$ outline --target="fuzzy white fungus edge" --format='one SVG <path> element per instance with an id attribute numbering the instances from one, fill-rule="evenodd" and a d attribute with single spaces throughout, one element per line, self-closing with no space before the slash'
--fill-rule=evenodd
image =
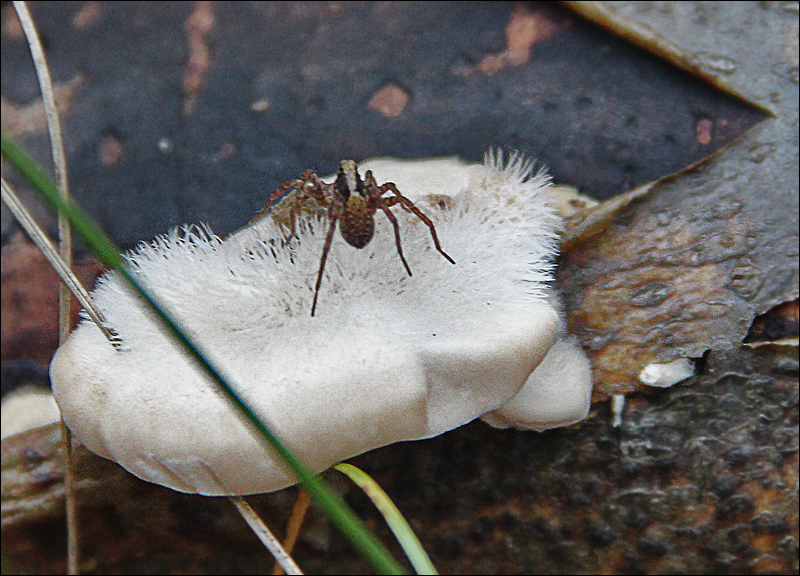
<path id="1" fill-rule="evenodd" d="M 404 251 L 414 277 L 408 277 L 398 256 L 390 223 L 380 211 L 375 215 L 376 235 L 364 250 L 352 249 L 336 232 L 325 271 L 315 318 L 309 312 L 327 223 L 309 216 L 298 225 L 299 238 L 286 245 L 278 225 L 268 216 L 222 240 L 205 226 L 187 226 L 142 245 L 126 257 L 138 278 L 151 289 L 285 444 L 316 472 L 362 452 L 397 441 L 432 437 L 484 415 L 491 424 L 539 429 L 571 423 L 586 417 L 591 384 L 588 362 L 574 342 L 562 341 L 543 364 L 543 372 L 535 371 L 563 330 L 551 293 L 553 262 L 561 220 L 548 203 L 549 177 L 519 155 L 488 154 L 484 165 L 468 165 L 456 159 L 419 161 L 375 160 L 360 164 L 361 175 L 371 168 L 379 184 L 391 180 L 433 220 L 443 249 L 457 262 L 452 266 L 434 249 L 428 228 L 415 216 L 395 206 Z M 258 438 L 201 372 L 168 339 L 116 273 L 100 280 L 93 298 L 123 342 L 122 350 L 113 349 L 93 323 L 85 319 L 58 351 L 50 367 L 54 393 L 65 420 L 79 440 L 97 454 L 115 460 L 137 476 L 181 491 L 211 495 L 255 493 L 280 489 L 296 482 L 280 461 Z"/>

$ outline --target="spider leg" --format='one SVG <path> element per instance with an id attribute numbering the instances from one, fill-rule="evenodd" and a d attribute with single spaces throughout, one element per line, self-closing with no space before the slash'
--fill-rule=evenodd
<path id="1" fill-rule="evenodd" d="M 403 254 L 401 244 L 398 221 L 394 215 L 389 209 L 386 203 L 379 197 L 377 198 L 381 202 L 378 204 L 379 208 L 383 210 L 393 225 L 398 254 L 407 271 L 409 276 L 413 276 L 411 270 Z"/>
<path id="2" fill-rule="evenodd" d="M 298 196 L 293 203 L 289 212 L 291 232 L 285 241 L 288 243 L 291 239 L 297 237 L 296 230 L 296 215 L 301 212 L 302 207 L 310 201 L 316 202 L 319 206 L 324 207 L 326 206 L 324 197 L 321 192 L 316 186 L 310 188 L 307 194 L 299 195 Z"/>
<path id="3" fill-rule="evenodd" d="M 320 194 L 321 182 L 312 170 L 305 170 L 298 179 L 288 181 L 276 190 L 267 200 L 264 207 L 257 217 L 252 220 L 250 224 L 266 216 L 278 202 L 282 195 L 293 188 L 299 193 L 303 194 L 303 197 L 311 196 L 316 198 Z M 307 193 L 303 190 L 306 184 L 311 184 L 311 189 Z"/>
<path id="4" fill-rule="evenodd" d="M 255 218 L 251 220 L 249 224 L 252 224 L 261 219 L 269 213 L 278 199 L 287 191 L 293 188 L 297 190 L 301 190 L 304 180 L 298 179 L 286 182 L 271 195 L 266 202 L 264 207 L 260 213 Z"/>
<path id="5" fill-rule="evenodd" d="M 411 211 L 421 220 L 427 225 L 430 230 L 435 247 L 450 263 L 455 264 L 455 262 L 441 247 L 432 221 L 416 207 L 412 201 L 401 194 L 397 189 L 394 183 L 388 182 L 377 188 L 381 195 L 390 190 L 395 196 L 388 199 L 382 199 L 387 207 L 400 203 L 402 207 Z M 387 209 L 383 208 L 387 213 Z"/>
<path id="6" fill-rule="evenodd" d="M 315 287 L 314 296 L 312 305 L 311 316 L 314 316 L 318 298 L 318 295 L 321 284 L 323 273 L 331 243 L 336 227 L 338 216 L 334 215 L 331 215 L 330 220 L 330 227 L 326 237 Z"/>
<path id="7" fill-rule="evenodd" d="M 292 206 L 290 210 L 290 226 L 291 230 L 289 236 L 284 240 L 287 244 L 292 238 L 297 236 L 296 233 L 295 222 L 296 224 L 296 215 L 299 211 L 301 206 L 305 203 L 303 199 L 298 198 L 296 202 Z"/>

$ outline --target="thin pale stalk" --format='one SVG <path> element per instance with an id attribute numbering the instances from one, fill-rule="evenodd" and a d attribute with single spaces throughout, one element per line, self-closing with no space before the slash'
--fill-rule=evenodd
<path id="1" fill-rule="evenodd" d="M 334 466 L 336 470 L 344 474 L 363 490 L 380 512 L 399 542 L 418 574 L 435 575 L 437 571 L 418 539 L 400 511 L 386 493 L 374 479 L 362 470 L 348 463 L 341 463 Z"/>
<path id="2" fill-rule="evenodd" d="M 51 147 L 59 193 L 64 200 L 68 199 L 68 189 L 67 166 L 64 150 L 60 120 L 57 112 L 52 82 L 43 49 L 35 25 L 25 2 L 15 0 L 14 5 L 29 46 L 40 85 L 51 143 Z M 73 470 L 71 433 L 62 420 L 61 430 L 66 449 L 65 458 L 66 469 L 65 482 L 68 550 L 68 574 L 78 574 L 78 550 L 76 509 L 73 486 L 74 470 Z M 63 344 L 69 335 L 71 328 L 71 302 L 70 289 L 62 283 L 59 287 L 59 343 Z M 69 221 L 65 214 L 59 213 L 58 218 L 59 240 L 59 254 L 69 270 L 72 268 L 72 241 Z"/>
<path id="3" fill-rule="evenodd" d="M 57 110 L 52 82 L 43 48 L 36 28 L 25 2 L 15 0 L 14 4 L 28 43 L 39 82 L 51 144 L 52 154 L 59 194 L 65 199 L 69 198 L 68 187 L 67 166 L 64 149 L 61 125 Z M 59 297 L 59 342 L 63 343 L 69 335 L 71 316 L 71 298 L 67 286 L 61 286 Z M 58 219 L 59 237 L 59 254 L 70 269 L 72 265 L 72 241 L 69 220 L 64 214 L 59 213 Z"/>
<path id="4" fill-rule="evenodd" d="M 232 496 L 228 498 L 234 505 L 256 535 L 270 552 L 279 564 L 287 574 L 297 575 L 304 574 L 257 514 L 241 496 Z"/>
<path id="5" fill-rule="evenodd" d="M 13 188 L 2 178 L 2 198 L 24 230 L 40 250 L 64 283 L 110 342 L 115 345 L 120 339 L 111 329 L 106 326 L 103 314 L 95 306 L 90 295 L 80 281 L 60 255 L 45 232 L 38 225 L 18 197 Z"/>
<path id="6" fill-rule="evenodd" d="M 298 497 L 295 503 L 287 526 L 286 535 L 283 542 L 283 546 L 287 553 L 291 554 L 299 533 L 304 518 L 310 503 L 310 497 L 306 491 L 301 489 L 299 492 Z M 273 571 L 273 576 L 279 576 L 285 572 L 277 561 Z"/>

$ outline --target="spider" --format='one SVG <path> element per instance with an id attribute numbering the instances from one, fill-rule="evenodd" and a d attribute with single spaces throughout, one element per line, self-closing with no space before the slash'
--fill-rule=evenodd
<path id="1" fill-rule="evenodd" d="M 291 231 L 286 241 L 296 237 L 295 224 L 296 215 L 308 203 L 313 203 L 326 211 L 330 224 L 324 245 L 315 287 L 311 316 L 315 315 L 319 291 L 328 254 L 337 222 L 342 236 L 347 243 L 358 249 L 364 248 L 373 237 L 375 228 L 374 215 L 378 209 L 382 210 L 393 225 L 398 254 L 409 276 L 413 274 L 402 252 L 398 222 L 390 207 L 396 204 L 413 213 L 429 227 L 436 248 L 451 264 L 456 263 L 441 247 L 432 221 L 416 207 L 412 201 L 401 194 L 394 183 L 388 182 L 378 186 L 372 172 L 368 169 L 363 180 L 359 175 L 356 163 L 351 160 L 342 160 L 335 181 L 330 184 L 325 183 L 311 170 L 305 170 L 298 179 L 288 181 L 270 196 L 263 211 L 255 220 L 264 217 L 280 197 L 288 191 L 295 190 L 297 194 L 290 200 L 291 206 L 289 212 Z M 394 196 L 383 198 L 387 192 L 392 192 Z"/>

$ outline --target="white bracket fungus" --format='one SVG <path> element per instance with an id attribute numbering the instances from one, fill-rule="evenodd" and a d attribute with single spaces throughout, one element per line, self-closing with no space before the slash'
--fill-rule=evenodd
<path id="1" fill-rule="evenodd" d="M 204 227 L 186 227 L 141 246 L 127 257 L 134 274 L 166 303 L 167 309 L 223 370 L 233 386 L 290 449 L 316 472 L 344 459 L 393 442 L 435 436 L 481 416 L 494 425 L 540 429 L 574 423 L 587 415 L 592 380 L 587 360 L 574 341 L 558 339 L 563 330 L 551 294 L 553 260 L 561 220 L 548 205 L 548 177 L 514 154 L 505 166 L 501 155 L 489 155 L 484 165 L 467 165 L 455 159 L 420 161 L 376 160 L 361 165 L 362 174 L 370 168 L 379 182 L 391 181 L 433 220 L 441 244 L 457 265 L 446 262 L 432 245 L 429 229 L 415 216 L 396 208 L 405 256 L 415 275 L 409 277 L 398 257 L 391 222 L 378 216 L 373 242 L 359 251 L 334 236 L 315 318 L 309 315 L 326 225 L 310 215 L 298 223 L 298 238 L 286 245 L 283 232 L 271 217 L 264 217 L 223 240 Z M 179 490 L 209 495 L 244 494 L 276 490 L 295 483 L 295 479 L 192 362 L 173 344 L 116 273 L 106 275 L 94 290 L 94 300 L 123 340 L 123 350 L 112 348 L 94 323 L 84 320 L 57 353 L 50 368 L 54 392 L 64 418 L 78 439 L 97 454 L 114 460 L 139 477 Z"/>
<path id="2" fill-rule="evenodd" d="M 48 425 L 60 421 L 60 413 L 52 394 L 48 391 L 37 388 L 27 387 L 16 391 L 3 398 L 0 410 L 0 438 L 5 439 L 13 435 L 35 428 Z"/>
<path id="3" fill-rule="evenodd" d="M 649 386 L 666 388 L 674 385 L 694 375 L 695 369 L 694 362 L 688 358 L 680 358 L 668 363 L 655 363 L 645 366 L 638 376 L 639 380 L 644 384 Z"/>

